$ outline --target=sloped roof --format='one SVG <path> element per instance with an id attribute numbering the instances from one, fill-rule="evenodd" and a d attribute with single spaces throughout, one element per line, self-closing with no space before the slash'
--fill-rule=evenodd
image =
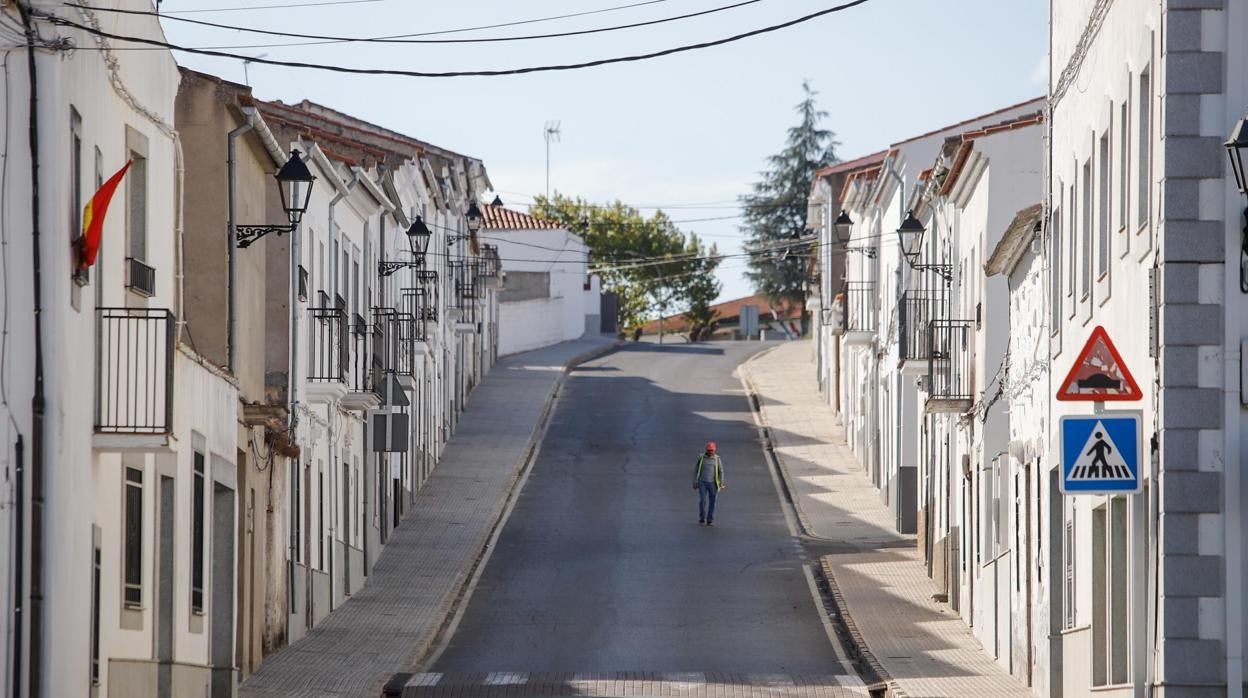
<path id="1" fill-rule="evenodd" d="M 852 171 L 862 167 L 880 163 L 888 152 L 887 150 L 877 152 L 851 160 L 843 162 L 831 164 L 816 171 L 815 177 L 823 177 Z"/>
<path id="2" fill-rule="evenodd" d="M 1043 203 L 1036 203 L 1017 212 L 1004 234 L 984 263 L 984 270 L 988 276 L 1009 272 L 1017 263 L 1039 226 L 1043 215 Z"/>
<path id="3" fill-rule="evenodd" d="M 486 205 L 480 207 L 483 217 L 482 228 L 493 230 L 528 230 L 551 229 L 565 229 L 565 227 L 557 222 L 538 218 L 533 216 L 506 208 L 502 206 Z"/>
<path id="4" fill-rule="evenodd" d="M 763 296 L 757 294 L 750 296 L 731 300 L 710 306 L 717 312 L 717 322 L 732 321 L 739 317 L 743 305 L 756 305 L 759 309 L 760 321 L 779 319 L 795 319 L 800 317 L 800 308 L 796 306 L 786 306 L 782 304 L 774 308 Z M 664 317 L 664 332 L 680 332 L 686 330 L 690 324 L 682 313 L 681 315 Z M 654 334 L 658 332 L 658 320 L 653 320 L 644 324 L 642 328 L 644 334 Z"/>

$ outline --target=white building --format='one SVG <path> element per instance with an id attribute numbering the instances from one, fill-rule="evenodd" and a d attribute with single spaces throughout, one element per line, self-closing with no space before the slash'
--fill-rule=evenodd
<path id="1" fill-rule="evenodd" d="M 1107 406 L 1142 411 L 1142 495 L 1051 497 L 1043 546 L 1054 589 L 1048 686 L 1072 696 L 1095 690 L 1124 695 L 1242 695 L 1245 681 L 1245 505 L 1248 495 L 1241 467 L 1248 455 L 1242 349 L 1248 325 L 1239 266 L 1244 199 L 1236 189 L 1222 144 L 1248 105 L 1245 36 L 1248 6 L 1241 2 L 1125 2 L 1052 4 L 1047 252 L 1053 395 L 1095 326 L 1104 327 L 1144 394 L 1142 400 Z M 1092 403 L 1053 401 L 1050 427 L 1062 416 L 1092 414 Z M 1049 449 L 1056 453 L 1061 441 L 1053 430 Z M 1053 486 L 1061 470 L 1041 480 Z"/>
<path id="2" fill-rule="evenodd" d="M 504 276 L 504 285 L 499 298 L 499 355 L 508 355 L 578 338 L 588 333 L 597 334 L 601 325 L 600 310 L 601 297 L 600 278 L 588 274 L 589 248 L 580 237 L 556 223 L 504 208 L 500 202 L 482 209 L 484 215 L 483 238 L 496 245 Z"/>
<path id="3" fill-rule="evenodd" d="M 4 199 L 6 342 L 3 366 L 4 515 L 0 527 L 14 575 L 4 576 L 0 638 L 6 690 L 17 694 L 146 696 L 227 691 L 232 687 L 236 494 L 236 386 L 230 378 L 197 354 L 182 326 L 186 261 L 182 253 L 182 151 L 173 123 L 179 72 L 169 53 L 114 51 L 85 30 L 51 24 L 36 13 L 35 85 L 39 92 L 34 114 L 26 68 L 9 70 Z M 129 161 L 133 163 L 112 200 L 96 264 L 87 275 L 74 276 L 83 207 L 102 182 Z M 109 15 L 109 27 L 123 34 L 163 39 L 154 16 Z M 37 2 L 37 12 L 52 12 L 88 28 L 101 19 L 91 9 Z M 9 62 L 26 66 L 28 52 L 9 49 Z M 11 4 L 2 11 L 9 25 L 22 22 Z M 42 424 L 31 407 L 42 386 Z M 38 130 L 34 155 L 24 143 L 31 128 Z M 148 11 L 148 2 L 126 1 L 120 7 Z"/>

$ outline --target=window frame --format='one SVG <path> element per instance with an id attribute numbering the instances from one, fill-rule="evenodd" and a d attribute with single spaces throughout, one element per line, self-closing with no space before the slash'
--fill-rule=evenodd
<path id="1" fill-rule="evenodd" d="M 143 469 L 127 465 L 123 467 L 122 481 L 123 491 L 122 504 L 122 561 L 121 568 L 123 609 L 138 610 L 143 609 L 144 591 L 143 587 L 144 551 L 143 535 L 145 518 L 144 506 L 145 486 Z"/>
<path id="2" fill-rule="evenodd" d="M 207 551 L 206 538 L 206 468 L 207 458 L 203 451 L 195 448 L 192 453 L 191 513 L 190 596 L 190 611 L 192 615 L 205 615 L 205 576 L 206 572 L 205 559 Z"/>

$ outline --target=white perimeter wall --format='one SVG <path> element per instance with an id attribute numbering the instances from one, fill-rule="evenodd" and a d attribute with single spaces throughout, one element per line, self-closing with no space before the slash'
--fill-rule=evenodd
<path id="1" fill-rule="evenodd" d="M 580 237 L 564 230 L 485 231 L 482 235 L 484 241 L 498 246 L 504 272 L 545 272 L 550 274 L 550 298 L 500 303 L 499 330 L 499 355 L 507 355 L 538 348 L 581 337 L 585 334 L 585 316 L 590 313 L 597 314 L 599 290 L 596 283 L 588 292 L 584 289 L 587 273 L 588 248 Z"/>

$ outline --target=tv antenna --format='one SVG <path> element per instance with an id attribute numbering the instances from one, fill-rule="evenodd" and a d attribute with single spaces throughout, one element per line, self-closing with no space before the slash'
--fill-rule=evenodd
<path id="1" fill-rule="evenodd" d="M 550 146 L 552 142 L 559 142 L 561 138 L 561 122 L 557 120 L 553 120 L 545 122 L 544 131 L 544 138 L 546 145 L 546 198 L 549 199 L 550 195 Z"/>
<path id="2" fill-rule="evenodd" d="M 250 88 L 249 73 L 249 65 L 253 60 L 268 57 L 267 53 L 262 53 L 243 60 L 243 64 L 245 83 Z"/>

